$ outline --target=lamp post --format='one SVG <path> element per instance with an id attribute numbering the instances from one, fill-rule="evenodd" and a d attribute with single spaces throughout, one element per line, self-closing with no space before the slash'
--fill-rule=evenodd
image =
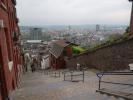
<path id="1" fill-rule="evenodd" d="M 129 2 L 132 2 L 131 14 L 130 27 L 130 33 L 133 33 L 133 0 L 129 0 Z"/>

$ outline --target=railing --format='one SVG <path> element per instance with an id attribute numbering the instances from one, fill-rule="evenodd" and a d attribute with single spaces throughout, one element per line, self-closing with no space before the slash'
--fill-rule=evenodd
<path id="1" fill-rule="evenodd" d="M 52 77 L 56 77 L 54 78 L 59 77 L 61 76 L 61 71 L 57 70 L 59 71 L 53 70 L 50 72 L 50 76 Z"/>
<path id="2" fill-rule="evenodd" d="M 50 69 L 48 70 L 44 70 L 44 74 L 46 75 L 50 75 L 52 77 L 61 77 L 61 70 L 56 70 Z"/>
<path id="3" fill-rule="evenodd" d="M 64 81 L 68 81 L 75 82 L 81 81 L 84 82 L 85 71 L 83 70 L 81 71 L 65 71 L 63 72 L 64 76 Z M 82 78 L 80 80 L 78 79 L 77 81 L 76 77 L 78 77 Z M 80 76 L 81 76 L 82 77 L 80 77 Z M 67 79 L 68 78 L 70 79 Z"/>
<path id="4" fill-rule="evenodd" d="M 114 82 L 106 81 L 102 81 L 102 77 L 106 75 L 120 75 L 118 76 L 122 75 L 126 76 L 129 75 L 133 75 L 133 72 L 100 72 L 102 73 L 97 73 L 97 77 L 99 78 L 99 85 L 98 90 L 101 90 L 101 83 L 113 84 L 120 85 L 124 85 L 133 86 L 133 84 L 122 83 L 118 82 Z"/>
<path id="5" fill-rule="evenodd" d="M 47 70 L 43 69 L 45 75 L 49 75 L 51 70 Z"/>

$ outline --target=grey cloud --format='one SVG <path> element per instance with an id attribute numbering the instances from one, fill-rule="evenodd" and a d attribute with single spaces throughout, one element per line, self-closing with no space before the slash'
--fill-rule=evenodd
<path id="1" fill-rule="evenodd" d="M 130 4 L 127 0 L 87 0 L 17 0 L 18 3 L 17 8 L 18 12 L 18 16 L 20 19 L 20 25 L 37 25 L 56 24 L 93 24 L 97 23 L 106 24 L 128 24 L 130 19 L 131 2 Z"/>

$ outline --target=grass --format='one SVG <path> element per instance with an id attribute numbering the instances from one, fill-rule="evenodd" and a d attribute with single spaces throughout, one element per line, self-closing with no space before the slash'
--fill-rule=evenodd
<path id="1" fill-rule="evenodd" d="M 73 53 L 76 54 L 81 54 L 87 51 L 86 50 L 86 49 L 83 48 L 79 46 L 72 46 Z"/>

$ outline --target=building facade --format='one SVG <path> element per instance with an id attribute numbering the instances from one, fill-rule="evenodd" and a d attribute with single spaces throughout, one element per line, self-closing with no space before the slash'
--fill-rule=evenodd
<path id="1" fill-rule="evenodd" d="M 50 65 L 50 67 L 53 69 L 62 69 L 66 68 L 66 66 L 65 57 L 69 57 L 73 55 L 72 54 L 71 44 L 64 40 L 60 40 L 55 42 L 54 42 L 52 47 L 49 51 L 49 57 L 50 61 L 49 59 Z"/>
<path id="2" fill-rule="evenodd" d="M 30 31 L 30 39 L 33 40 L 42 40 L 42 29 L 40 28 L 31 28 Z"/>
<path id="3" fill-rule="evenodd" d="M 96 32 L 99 32 L 100 30 L 100 25 L 98 23 L 96 26 Z"/>
<path id="4" fill-rule="evenodd" d="M 132 2 L 132 6 L 131 15 L 130 28 L 130 33 L 133 33 L 133 0 L 128 0 Z"/>
<path id="5" fill-rule="evenodd" d="M 10 96 L 10 94 L 18 85 L 18 80 L 19 72 L 21 68 L 22 62 L 22 58 L 20 50 L 19 37 L 20 34 L 18 24 L 18 18 L 16 16 L 16 10 L 15 6 L 16 4 L 16 0 L 0 0 L 0 100 L 8 100 Z"/>

